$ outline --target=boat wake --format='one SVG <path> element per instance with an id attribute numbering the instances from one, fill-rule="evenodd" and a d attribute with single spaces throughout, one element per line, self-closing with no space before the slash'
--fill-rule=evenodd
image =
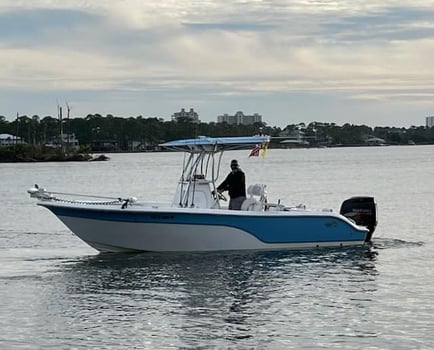
<path id="1" fill-rule="evenodd" d="M 375 249 L 380 249 L 378 250 L 387 249 L 395 249 L 406 248 L 419 247 L 425 245 L 425 242 L 419 241 L 407 241 L 399 239 L 387 238 L 377 238 L 371 242 L 372 247 Z"/>

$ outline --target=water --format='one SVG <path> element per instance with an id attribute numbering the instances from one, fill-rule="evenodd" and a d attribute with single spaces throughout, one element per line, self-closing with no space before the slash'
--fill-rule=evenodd
<path id="1" fill-rule="evenodd" d="M 269 150 L 266 158 L 247 158 L 249 151 L 236 151 L 225 154 L 223 161 L 225 165 L 236 157 L 246 173 L 248 183 L 267 183 L 269 199 L 290 204 L 304 203 L 310 207 L 338 209 L 343 200 L 354 195 L 375 195 L 379 209 L 379 224 L 371 247 L 270 252 L 250 252 L 178 254 L 99 254 L 72 234 L 47 210 L 36 206 L 24 191 L 35 183 L 54 191 L 123 196 L 133 195 L 145 200 L 171 200 L 183 156 L 175 153 L 141 154 L 113 154 L 108 162 L 70 163 L 0 164 L 2 208 L 0 226 L 0 348 L 5 349 L 359 349 L 430 349 L 434 347 L 434 282 L 432 278 L 434 235 L 434 188 L 431 183 L 434 176 L 433 146 L 327 149 Z M 230 168 L 224 168 L 221 179 Z"/>

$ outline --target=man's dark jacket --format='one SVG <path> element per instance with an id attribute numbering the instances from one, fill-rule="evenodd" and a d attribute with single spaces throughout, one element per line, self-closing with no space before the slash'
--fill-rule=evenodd
<path id="1" fill-rule="evenodd" d="M 217 187 L 217 190 L 222 191 L 228 190 L 230 198 L 236 198 L 242 196 L 246 197 L 245 180 L 245 174 L 240 168 L 229 173 L 225 180 Z"/>

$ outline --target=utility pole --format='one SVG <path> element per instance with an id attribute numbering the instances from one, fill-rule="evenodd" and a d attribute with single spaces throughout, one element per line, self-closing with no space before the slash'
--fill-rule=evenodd
<path id="1" fill-rule="evenodd" d="M 67 110 L 67 124 L 68 128 L 67 133 L 67 146 L 68 152 L 70 149 L 70 117 L 70 113 L 71 109 L 68 103 L 69 102 L 66 102 Z"/>
<path id="2" fill-rule="evenodd" d="M 64 155 L 63 135 L 63 122 L 62 111 L 62 107 L 58 105 L 58 117 L 60 124 L 60 140 L 61 150 Z"/>
<path id="3" fill-rule="evenodd" d="M 19 114 L 17 111 L 16 125 L 16 129 L 15 142 L 15 146 L 17 146 L 18 142 L 19 125 Z"/>

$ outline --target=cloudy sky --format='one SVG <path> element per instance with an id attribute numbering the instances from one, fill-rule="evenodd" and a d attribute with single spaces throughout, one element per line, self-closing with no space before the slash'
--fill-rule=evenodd
<path id="1" fill-rule="evenodd" d="M 69 103 L 72 107 L 72 116 L 84 116 L 90 113 L 111 114 L 118 116 L 156 116 L 169 120 L 172 114 L 182 108 L 194 108 L 204 122 L 216 121 L 218 115 L 242 111 L 246 114 L 260 113 L 267 125 L 283 127 L 289 124 L 315 121 L 362 124 L 373 126 L 399 126 L 424 125 L 426 116 L 434 114 L 434 0 L 253 0 L 97 0 L 0 0 L 0 114 L 11 120 L 17 115 L 56 115 L 57 104 Z"/>

